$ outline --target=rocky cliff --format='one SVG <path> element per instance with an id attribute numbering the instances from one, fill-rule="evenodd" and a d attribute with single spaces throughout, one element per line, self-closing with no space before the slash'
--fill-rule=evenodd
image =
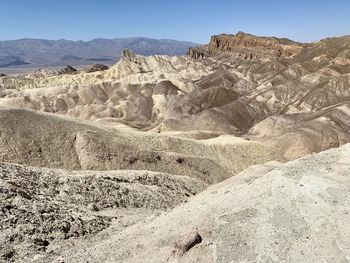
<path id="1" fill-rule="evenodd" d="M 208 55 L 215 54 L 222 52 L 226 52 L 238 57 L 251 60 L 268 60 L 284 58 L 291 58 L 301 50 L 306 45 L 283 38 L 282 39 L 273 37 L 259 37 L 239 31 L 236 35 L 224 34 L 212 36 L 208 45 L 191 48 L 188 50 L 188 54 L 193 58 L 202 58 Z"/>

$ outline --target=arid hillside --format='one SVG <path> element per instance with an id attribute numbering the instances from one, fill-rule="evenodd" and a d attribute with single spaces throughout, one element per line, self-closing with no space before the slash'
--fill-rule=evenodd
<path id="1" fill-rule="evenodd" d="M 259 141 L 278 148 L 286 159 L 293 159 L 313 152 L 317 152 L 349 142 L 349 121 L 348 114 L 350 90 L 350 37 L 332 38 L 322 40 L 316 43 L 303 44 L 284 39 L 260 37 L 240 32 L 235 35 L 214 35 L 208 45 L 189 49 L 188 56 L 171 57 L 167 56 L 139 56 L 128 50 L 124 50 L 121 61 L 110 68 L 89 73 L 88 71 L 76 72 L 67 67 L 64 71 L 46 72 L 42 71 L 37 74 L 23 74 L 18 77 L 0 77 L 0 106 L 22 108 L 61 114 L 84 119 L 121 123 L 140 130 L 162 133 L 184 131 L 208 131 L 222 133 Z M 284 139 L 287 134 L 296 138 L 293 142 Z"/>
<path id="2" fill-rule="evenodd" d="M 329 38 L 311 43 L 301 43 L 273 37 L 262 37 L 240 32 L 234 35 L 225 34 L 213 36 L 207 45 L 190 48 L 185 56 L 141 56 L 126 48 L 121 54 L 121 60 L 110 68 L 99 63 L 80 70 L 70 66 L 57 70 L 45 69 L 14 76 L 0 75 L 0 260 L 10 262 L 346 262 L 350 250 L 349 231 L 346 224 L 350 210 L 347 194 L 349 190 L 350 94 L 350 36 Z"/>

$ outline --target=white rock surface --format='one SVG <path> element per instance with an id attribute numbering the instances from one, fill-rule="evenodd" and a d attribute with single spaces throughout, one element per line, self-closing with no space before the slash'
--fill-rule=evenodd
<path id="1" fill-rule="evenodd" d="M 284 164 L 274 162 L 251 167 L 240 174 L 207 189 L 184 204 L 147 222 L 141 222 L 117 234 L 109 233 L 108 239 L 101 240 L 87 247 L 74 247 L 66 251 L 64 256 L 59 258 L 65 262 L 75 262 L 86 259 L 90 262 L 286 262 L 348 262 L 350 254 L 350 204 L 349 200 L 350 184 L 350 143 L 342 147 L 312 155 Z M 176 243 L 185 238 L 191 239 L 196 231 L 202 238 L 201 242 L 182 255 L 178 253 Z"/>

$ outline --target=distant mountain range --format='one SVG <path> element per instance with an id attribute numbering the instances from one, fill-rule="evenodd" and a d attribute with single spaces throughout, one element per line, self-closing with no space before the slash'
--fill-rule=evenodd
<path id="1" fill-rule="evenodd" d="M 0 41 L 0 67 L 24 66 L 33 67 L 38 66 L 42 67 L 47 66 L 62 66 L 67 64 L 76 65 L 81 65 L 101 62 L 106 64 L 110 64 L 114 63 L 118 60 L 123 49 L 127 48 L 141 55 L 165 55 L 183 55 L 189 47 L 197 46 L 197 44 L 189 42 L 164 39 L 140 38 L 127 38 L 105 39 L 101 38 L 88 41 L 55 40 L 35 39 L 24 39 Z"/>

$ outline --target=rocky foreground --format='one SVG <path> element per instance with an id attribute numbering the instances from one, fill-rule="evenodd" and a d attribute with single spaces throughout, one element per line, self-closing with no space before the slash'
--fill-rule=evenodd
<path id="1" fill-rule="evenodd" d="M 92 262 L 345 262 L 349 261 L 350 245 L 348 223 L 350 219 L 349 197 L 350 183 L 350 165 L 349 160 L 350 144 L 339 149 L 309 156 L 284 164 L 274 162 L 252 167 L 238 175 L 209 188 L 192 198 L 185 204 L 179 206 L 168 213 L 164 213 L 156 218 L 136 224 L 120 233 L 110 234 L 108 239 L 100 238 L 98 242 L 87 247 L 69 249 L 59 260 L 71 262 L 80 258 L 88 259 Z"/>
<path id="2" fill-rule="evenodd" d="M 207 186 L 200 181 L 186 177 L 143 171 L 75 172 L 34 168 L 4 163 L 0 165 L 1 183 L 1 221 L 2 259 L 23 262 L 298 262 L 345 262 L 349 260 L 350 246 L 348 223 L 350 219 L 349 193 L 350 189 L 350 144 L 343 147 L 312 155 L 284 164 L 275 161 L 251 167 L 237 175 L 202 191 Z"/>
<path id="3" fill-rule="evenodd" d="M 350 40 L 348 36 L 326 39 L 313 43 L 300 43 L 285 39 L 255 36 L 241 32 L 235 35 L 214 35 L 209 44 L 189 49 L 187 56 L 141 56 L 124 49 L 121 61 L 109 68 L 98 64 L 80 71 L 68 66 L 61 70 L 40 70 L 34 73 L 0 77 L 0 260 L 7 262 L 346 262 L 350 259 L 349 200 L 350 138 Z"/>

